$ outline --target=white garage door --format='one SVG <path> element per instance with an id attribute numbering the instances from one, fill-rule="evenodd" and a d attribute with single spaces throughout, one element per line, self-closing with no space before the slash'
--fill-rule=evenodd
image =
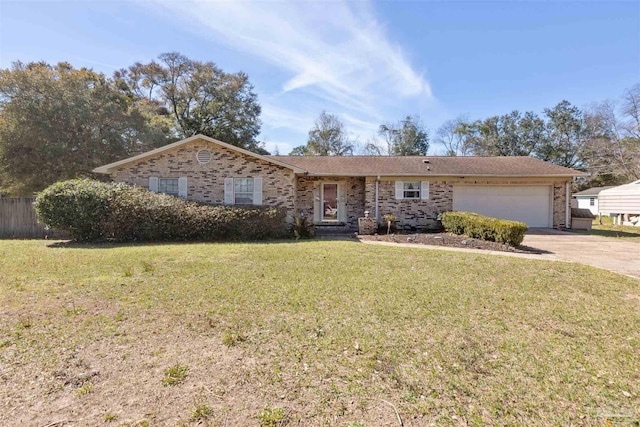
<path id="1" fill-rule="evenodd" d="M 454 185 L 453 192 L 453 210 L 473 212 L 488 216 L 525 222 L 530 227 L 551 227 L 551 211 L 550 186 L 472 186 Z"/>

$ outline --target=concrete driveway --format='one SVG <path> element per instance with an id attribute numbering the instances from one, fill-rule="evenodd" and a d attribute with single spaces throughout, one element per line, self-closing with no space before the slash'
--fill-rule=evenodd
<path id="1" fill-rule="evenodd" d="M 599 236 L 585 235 L 549 229 L 532 229 L 527 233 L 522 244 L 531 247 L 548 252 L 547 256 L 566 261 L 575 262 L 597 267 L 635 277 L 640 279 L 640 241 L 633 242 L 622 239 L 608 238 Z"/>

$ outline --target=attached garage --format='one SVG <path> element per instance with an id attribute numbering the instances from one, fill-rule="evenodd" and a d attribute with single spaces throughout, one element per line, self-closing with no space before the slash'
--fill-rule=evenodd
<path id="1" fill-rule="evenodd" d="M 471 185 L 453 185 L 453 210 L 460 211 L 475 212 L 487 216 L 524 222 L 530 227 L 553 227 L 551 186 L 521 186 L 511 185 L 507 186 Z"/>

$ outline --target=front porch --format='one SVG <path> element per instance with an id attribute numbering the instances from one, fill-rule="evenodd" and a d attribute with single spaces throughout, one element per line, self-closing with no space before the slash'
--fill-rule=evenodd
<path id="1" fill-rule="evenodd" d="M 358 229 L 358 218 L 364 216 L 365 204 L 365 178 L 341 176 L 334 177 L 296 176 L 296 185 L 295 213 L 303 215 L 313 219 L 317 231 L 330 234 L 353 231 Z"/>

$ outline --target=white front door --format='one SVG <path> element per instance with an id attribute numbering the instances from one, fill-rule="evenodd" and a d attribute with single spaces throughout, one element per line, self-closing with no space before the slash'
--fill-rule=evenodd
<path id="1" fill-rule="evenodd" d="M 321 221 L 338 221 L 339 216 L 338 211 L 338 183 L 323 183 L 321 190 Z"/>

